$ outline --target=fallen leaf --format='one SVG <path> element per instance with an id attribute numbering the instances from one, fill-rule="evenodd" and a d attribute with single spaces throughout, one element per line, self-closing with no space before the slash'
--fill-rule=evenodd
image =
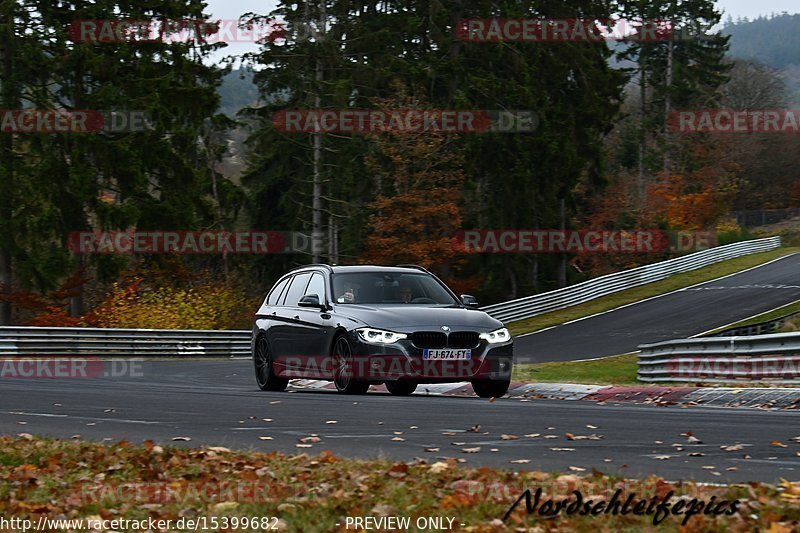
<path id="1" fill-rule="evenodd" d="M 429 470 L 433 473 L 439 473 L 443 472 L 448 469 L 449 469 L 449 467 L 448 463 L 444 462 L 436 462 L 431 465 Z"/>

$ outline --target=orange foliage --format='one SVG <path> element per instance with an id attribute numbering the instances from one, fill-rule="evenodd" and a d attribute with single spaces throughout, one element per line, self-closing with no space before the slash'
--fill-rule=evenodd
<path id="1" fill-rule="evenodd" d="M 87 281 L 84 275 L 84 270 L 81 268 L 71 275 L 56 289 L 43 296 L 30 291 L 20 290 L 12 292 L 9 298 L 15 308 L 26 312 L 33 313 L 34 317 L 25 321 L 26 325 L 46 327 L 78 327 L 87 325 L 82 318 L 71 317 L 68 312 L 69 299 L 80 294 L 79 290 Z"/>
<path id="2" fill-rule="evenodd" d="M 455 271 L 463 261 L 463 257 L 451 239 L 460 228 L 462 219 L 460 210 L 461 190 L 465 180 L 462 155 L 450 147 L 444 134 L 433 132 L 420 131 L 401 135 L 386 133 L 374 136 L 375 153 L 367 157 L 365 163 L 375 177 L 379 190 L 375 200 L 368 206 L 371 211 L 365 249 L 361 259 L 364 263 L 387 264 L 416 263 L 440 274 L 458 290 L 469 290 L 478 284 L 478 279 L 456 279 Z M 405 96 L 405 91 L 400 87 L 397 100 L 379 102 L 379 108 L 422 108 L 418 100 Z"/>

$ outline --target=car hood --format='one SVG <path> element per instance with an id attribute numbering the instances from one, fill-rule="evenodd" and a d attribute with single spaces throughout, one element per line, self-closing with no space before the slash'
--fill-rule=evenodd
<path id="1" fill-rule="evenodd" d="M 469 309 L 458 307 L 440 307 L 408 306 L 404 305 L 380 307 L 350 304 L 337 306 L 336 310 L 338 314 L 357 320 L 371 327 L 389 329 L 402 332 L 418 331 L 421 327 L 427 330 L 437 330 L 442 326 L 448 326 L 454 329 L 468 329 L 476 331 L 490 331 L 503 327 L 502 322 L 491 317 L 484 312 L 474 309 Z"/>

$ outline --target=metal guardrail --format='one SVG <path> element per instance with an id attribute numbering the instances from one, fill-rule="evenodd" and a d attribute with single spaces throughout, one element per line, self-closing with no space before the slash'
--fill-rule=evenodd
<path id="1" fill-rule="evenodd" d="M 704 337 L 739 336 L 764 335 L 774 333 L 786 323 L 790 319 L 798 315 L 798 311 L 771 320 L 752 324 L 733 327 L 706 335 Z"/>
<path id="2" fill-rule="evenodd" d="M 684 256 L 619 272 L 606 275 L 567 287 L 531 296 L 483 307 L 481 310 L 504 322 L 526 319 L 537 315 L 583 303 L 596 298 L 663 279 L 672 275 L 704 267 L 725 260 L 749 254 L 771 250 L 781 246 L 781 237 L 770 237 L 762 239 L 750 240 L 712 248 Z"/>
<path id="3" fill-rule="evenodd" d="M 780 383 L 800 383 L 800 333 L 791 332 L 766 335 L 693 338 L 639 345 L 638 368 L 638 380 L 648 382 L 712 382 L 753 381 Z"/>
<path id="4" fill-rule="evenodd" d="M 45 356 L 84 357 L 173 357 L 194 356 L 219 357 L 237 357 L 250 355 L 251 331 L 247 330 L 218 331 L 214 330 L 164 330 L 142 329 L 20 327 L 0 327 L 0 357 L 41 357 Z"/>

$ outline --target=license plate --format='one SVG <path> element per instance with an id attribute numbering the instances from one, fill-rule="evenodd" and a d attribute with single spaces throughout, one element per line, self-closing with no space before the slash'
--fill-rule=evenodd
<path id="1" fill-rule="evenodd" d="M 423 359 L 428 360 L 471 360 L 471 349 L 423 349 Z"/>

